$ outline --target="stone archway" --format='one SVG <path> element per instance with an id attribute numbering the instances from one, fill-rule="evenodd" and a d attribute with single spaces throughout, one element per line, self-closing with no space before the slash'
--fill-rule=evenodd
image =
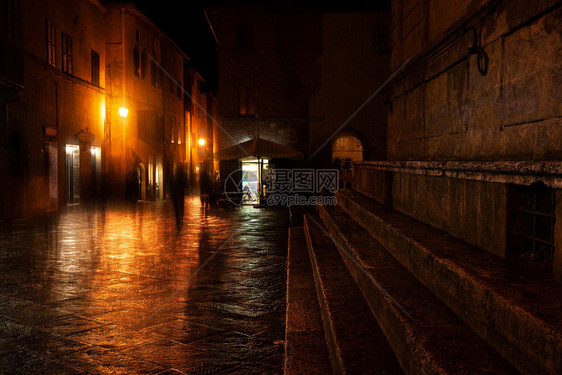
<path id="1" fill-rule="evenodd" d="M 363 159 L 364 148 L 362 143 L 359 138 L 353 135 L 343 134 L 336 138 L 332 145 L 332 158 L 331 156 L 332 163 L 338 158 L 341 160 L 351 159 L 353 161 L 362 161 Z"/>

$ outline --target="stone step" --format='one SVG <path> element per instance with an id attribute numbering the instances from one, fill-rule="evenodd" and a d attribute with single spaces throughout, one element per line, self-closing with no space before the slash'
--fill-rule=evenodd
<path id="1" fill-rule="evenodd" d="M 330 360 L 325 338 L 321 315 L 308 251 L 303 227 L 289 228 L 289 241 L 287 267 L 287 293 L 285 345 L 285 368 L 284 373 L 288 375 L 313 374 L 331 374 Z"/>
<path id="2" fill-rule="evenodd" d="M 497 350 L 523 373 L 532 374 L 562 374 L 562 291 L 561 284 L 534 271 L 523 268 L 512 268 L 502 258 L 478 248 L 433 227 L 384 206 L 372 199 L 352 190 L 340 190 L 337 194 L 338 204 L 394 257 L 481 337 Z"/>
<path id="3" fill-rule="evenodd" d="M 402 374 L 403 372 L 390 346 L 351 275 L 325 228 L 318 224 L 320 219 L 307 214 L 304 219 L 305 233 L 311 260 L 318 298 L 320 302 L 322 317 L 326 339 L 328 344 L 333 372 L 337 374 Z"/>
<path id="4" fill-rule="evenodd" d="M 411 274 L 339 206 L 320 207 L 320 215 L 348 268 L 364 296 L 392 347 L 404 371 L 409 374 L 512 374 L 518 373 L 511 365 L 464 323 L 429 290 Z"/>

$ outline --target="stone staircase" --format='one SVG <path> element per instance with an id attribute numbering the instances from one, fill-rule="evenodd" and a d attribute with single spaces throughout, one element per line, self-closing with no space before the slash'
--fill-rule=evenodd
<path id="1" fill-rule="evenodd" d="M 290 374 L 312 373 L 383 374 L 562 374 L 562 290 L 561 285 L 528 269 L 509 267 L 504 260 L 437 229 L 382 205 L 373 199 L 352 190 L 340 190 L 337 194 L 338 206 L 319 206 L 317 212 L 305 214 L 303 226 L 290 228 L 288 275 L 286 359 L 285 373 Z M 301 299 L 306 300 L 306 307 L 295 298 L 295 288 L 300 289 Z"/>

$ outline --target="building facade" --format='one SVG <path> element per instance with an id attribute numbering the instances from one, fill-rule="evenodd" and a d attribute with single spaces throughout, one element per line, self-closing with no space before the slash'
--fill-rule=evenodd
<path id="1" fill-rule="evenodd" d="M 107 77 L 107 129 L 106 134 L 108 183 L 110 183 L 109 191 L 115 194 L 115 198 L 161 199 L 169 195 L 170 187 L 166 185 L 170 182 L 178 162 L 184 162 L 186 155 L 186 113 L 183 100 L 184 65 L 188 60 L 186 55 L 142 13 L 131 4 L 108 4 L 106 15 Z M 120 108 L 126 108 L 128 114 L 120 113 Z"/>
<path id="2" fill-rule="evenodd" d="M 390 39 L 388 18 L 389 12 L 330 12 L 322 14 L 321 22 L 322 38 L 320 61 L 321 82 L 310 103 L 310 122 L 309 141 L 311 153 L 319 165 L 328 166 L 337 158 L 342 160 L 349 158 L 356 161 L 367 160 L 384 160 L 386 156 L 386 109 L 383 85 L 390 73 Z"/>
<path id="3" fill-rule="evenodd" d="M 258 136 L 297 150 L 308 156 L 309 108 L 310 99 L 320 84 L 320 73 L 319 60 L 321 49 L 320 17 L 318 13 L 306 12 L 292 6 L 268 4 L 230 4 L 226 3 L 207 9 L 218 40 L 218 52 L 219 56 L 218 77 L 219 82 L 218 107 L 220 130 L 219 150 Z"/>
<path id="4" fill-rule="evenodd" d="M 6 182 L 0 186 L 1 220 L 6 222 L 36 217 L 68 205 L 93 203 L 107 199 L 132 201 L 160 199 L 170 197 L 173 177 L 178 173 L 188 173 L 191 163 L 192 131 L 213 140 L 212 127 L 207 131 L 206 110 L 200 111 L 193 123 L 192 86 L 195 81 L 199 89 L 203 78 L 190 66 L 187 55 L 148 18 L 131 4 L 103 3 L 93 0 L 67 1 L 5 0 L 1 2 L 0 24 L 1 35 L 0 62 L 0 170 Z M 206 106 L 209 99 L 197 95 L 197 101 Z"/>
<path id="5" fill-rule="evenodd" d="M 94 32 L 103 28 L 105 9 L 98 1 L 51 1 L 16 0 L 2 2 L 2 48 L 3 92 L 13 93 L 2 98 L 2 143 L 1 172 L 5 179 L 0 190 L 3 219 L 27 217 L 57 209 L 61 206 L 92 201 L 101 194 L 101 167 L 105 114 L 105 41 L 103 33 Z"/>

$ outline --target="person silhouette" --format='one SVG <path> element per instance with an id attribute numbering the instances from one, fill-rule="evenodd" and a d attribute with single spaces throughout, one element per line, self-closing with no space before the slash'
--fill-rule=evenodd
<path id="1" fill-rule="evenodd" d="M 199 177 L 200 199 L 203 212 L 207 210 L 211 207 L 210 206 L 211 182 L 208 170 L 205 166 L 201 170 Z"/>

